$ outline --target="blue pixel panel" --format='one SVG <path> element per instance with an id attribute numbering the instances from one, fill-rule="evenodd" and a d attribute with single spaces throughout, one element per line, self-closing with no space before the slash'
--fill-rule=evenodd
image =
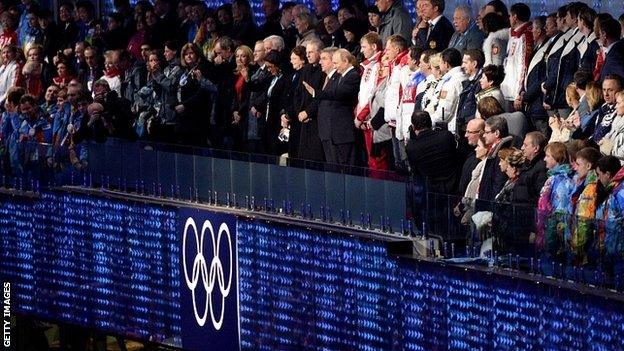
<path id="1" fill-rule="evenodd" d="M 176 229 L 177 213 L 172 209 L 78 195 L 46 193 L 38 200 L 3 199 L 0 209 L 0 276 L 5 280 L 13 282 L 18 311 L 58 321 L 78 324 L 120 334 L 163 341 L 180 335 L 179 296 L 179 250 Z"/>
<path id="2" fill-rule="evenodd" d="M 316 232 L 278 223 L 239 218 L 236 226 L 239 266 L 240 334 L 241 349 L 273 350 L 277 349 L 452 350 L 615 350 L 624 344 L 624 307 L 621 303 L 551 286 L 438 264 L 401 259 L 388 255 L 384 243 L 337 233 Z M 73 194 L 45 192 L 37 199 L 2 196 L 0 208 L 0 279 L 12 282 L 16 311 L 51 320 L 79 324 L 104 331 L 180 345 L 182 318 L 180 299 L 181 255 L 178 229 L 181 218 L 177 208 Z"/>

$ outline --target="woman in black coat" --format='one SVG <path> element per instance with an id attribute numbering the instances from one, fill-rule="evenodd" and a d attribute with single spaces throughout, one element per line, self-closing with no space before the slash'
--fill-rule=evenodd
<path id="1" fill-rule="evenodd" d="M 299 140 L 298 157 L 302 159 L 322 162 L 325 160 L 322 145 L 319 137 L 317 117 L 318 104 L 318 100 L 314 100 L 310 94 L 301 86 L 296 91 L 293 100 L 294 105 L 292 111 L 298 111 L 293 118 L 297 118 L 301 123 L 301 128 Z M 306 82 L 315 89 L 321 89 L 325 76 L 319 64 L 320 52 L 319 46 L 312 43 L 307 45 L 306 51 L 309 62 L 301 71 L 300 82 Z"/>
<path id="2" fill-rule="evenodd" d="M 178 133 L 182 142 L 186 144 L 201 146 L 207 146 L 208 131 L 210 123 L 210 118 L 211 104 L 205 103 L 211 100 L 212 93 L 216 93 L 216 86 L 211 82 L 205 78 L 206 72 L 206 67 L 203 61 L 200 49 L 194 43 L 186 43 L 181 50 L 181 64 L 183 71 L 178 84 L 177 100 L 177 104 L 174 108 L 178 121 Z"/>
<path id="3" fill-rule="evenodd" d="M 301 78 L 303 69 L 307 63 L 306 52 L 305 47 L 301 46 L 296 46 L 291 53 L 290 60 L 293 70 L 288 79 L 289 85 L 287 91 L 287 104 L 281 114 L 282 120 L 282 127 L 288 126 L 290 130 L 288 145 L 288 152 L 289 158 L 299 158 L 298 152 L 301 128 L 301 124 L 297 117 L 302 101 L 305 96 Z"/>
<path id="4" fill-rule="evenodd" d="M 264 149 L 268 154 L 279 155 L 285 152 L 287 148 L 287 144 L 281 142 L 277 139 L 282 128 L 281 123 L 281 116 L 280 112 L 288 105 L 286 91 L 289 87 L 288 79 L 284 75 L 280 68 L 280 55 L 276 52 L 272 51 L 265 57 L 266 66 L 272 77 L 269 82 L 267 90 L 267 106 L 264 114 L 265 118 L 259 126 L 261 138 L 264 145 Z"/>

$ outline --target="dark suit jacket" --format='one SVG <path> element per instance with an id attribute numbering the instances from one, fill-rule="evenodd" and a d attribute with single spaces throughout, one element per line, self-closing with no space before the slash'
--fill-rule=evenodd
<path id="1" fill-rule="evenodd" d="M 406 147 L 406 151 L 412 172 L 416 175 L 426 177 L 427 191 L 438 193 L 450 194 L 455 191 L 456 177 L 456 142 L 454 136 L 451 132 L 444 130 L 429 130 L 422 131 L 408 142 Z"/>
<path id="2" fill-rule="evenodd" d="M 467 50 L 473 49 L 477 49 L 482 50 L 482 48 L 485 37 L 484 33 L 476 26 L 476 23 L 472 22 L 466 32 L 462 36 L 457 32 L 454 33 L 450 40 L 449 47 L 452 47 L 458 50 L 463 54 Z"/>
<path id="3" fill-rule="evenodd" d="M 425 49 L 431 49 L 440 52 L 447 48 L 451 38 L 455 30 L 451 22 L 443 15 L 431 31 L 427 39 L 428 28 L 421 28 L 418 33 L 416 44 L 416 46 Z"/>
<path id="4" fill-rule="evenodd" d="M 267 91 L 267 107 L 265 123 L 259 125 L 261 134 L 264 144 L 265 150 L 271 154 L 280 154 L 282 150 L 280 148 L 278 140 L 278 136 L 281 130 L 281 112 L 287 104 L 286 102 L 287 96 L 286 91 L 290 86 L 288 78 L 286 75 L 282 75 L 277 81 L 273 87 L 270 96 Z M 266 89 L 268 89 L 273 78 L 272 76 Z"/>
<path id="5" fill-rule="evenodd" d="M 605 57 L 605 61 L 600 75 L 600 81 L 603 81 L 606 76 L 612 74 L 616 74 L 620 76 L 620 77 L 624 77 L 624 40 L 618 40 L 611 48 L 608 53 Z"/>
<path id="6" fill-rule="evenodd" d="M 457 117 L 457 123 L 461 126 L 465 125 L 466 123 L 474 118 L 477 108 L 476 94 L 481 91 L 481 87 L 479 81 L 481 77 L 481 73 L 478 73 L 474 80 L 466 80 L 462 82 L 462 92 L 460 93 L 458 106 Z"/>
<path id="7" fill-rule="evenodd" d="M 558 37 L 555 37 L 550 45 L 547 56 L 545 70 L 545 75 L 544 86 L 547 91 L 546 95 L 544 97 L 544 101 L 553 108 L 560 108 L 567 107 L 564 94 L 562 100 L 559 90 L 563 89 L 565 92 L 565 87 L 558 86 L 558 79 L 561 55 L 568 41 L 560 37 L 565 34 L 559 34 Z M 556 42 L 560 40 L 562 45 L 555 47 Z"/>
<path id="8" fill-rule="evenodd" d="M 544 78 L 546 69 L 546 63 L 542 58 L 538 63 L 531 67 L 527 73 L 525 89 L 525 93 L 523 97 L 523 103 L 526 104 L 526 109 L 527 117 L 532 121 L 546 119 L 547 113 L 543 106 L 543 94 L 541 88 L 541 84 Z"/>
<path id="9" fill-rule="evenodd" d="M 319 100 L 318 117 L 319 136 L 322 141 L 327 141 L 331 140 L 334 144 L 351 143 L 355 141 L 354 126 L 354 109 L 357 103 L 360 81 L 360 77 L 355 68 L 348 71 L 342 79 L 340 74 L 336 72 L 323 91 L 316 91 L 315 98 Z"/>
<path id="10" fill-rule="evenodd" d="M 594 40 L 589 43 L 587 48 L 580 60 L 579 69 L 588 70 L 586 71 L 593 72 L 597 58 L 597 51 L 601 48 L 597 40 Z"/>

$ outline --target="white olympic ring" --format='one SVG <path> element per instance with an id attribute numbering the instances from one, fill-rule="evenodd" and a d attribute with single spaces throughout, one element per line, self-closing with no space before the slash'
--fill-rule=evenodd
<path id="1" fill-rule="evenodd" d="M 233 265 L 233 253 L 231 237 L 228 226 L 224 223 L 220 224 L 216 240 L 214 231 L 211 222 L 207 220 L 203 223 L 200 237 L 198 233 L 196 224 L 193 218 L 189 217 L 186 222 L 183 235 L 183 247 L 182 251 L 183 259 L 183 267 L 187 286 L 191 290 L 192 296 L 194 313 L 199 326 L 204 326 L 209 308 L 212 322 L 215 329 L 220 330 L 222 326 L 223 322 L 225 306 L 225 299 L 229 294 L 231 286 Z M 197 253 L 193 261 L 192 276 L 193 277 L 189 278 L 187 267 L 186 254 L 186 239 L 189 228 L 193 229 L 195 237 Z M 223 267 L 219 255 L 221 237 L 224 232 L 227 237 L 229 248 L 229 276 L 227 281 L 227 285 L 225 284 Z M 201 274 L 203 285 L 206 291 L 206 304 L 202 317 L 198 313 L 195 291 Z M 209 273 L 203 251 L 204 235 L 207 229 L 210 231 L 212 242 L 213 257 L 210 266 Z M 212 300 L 212 293 L 215 287 L 215 282 L 218 282 L 219 290 L 221 294 L 221 312 L 218 319 L 214 316 Z"/>

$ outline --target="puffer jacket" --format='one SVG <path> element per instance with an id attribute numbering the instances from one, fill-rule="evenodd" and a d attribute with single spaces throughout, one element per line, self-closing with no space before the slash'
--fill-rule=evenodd
<path id="1" fill-rule="evenodd" d="M 585 179 L 581 180 L 575 176 L 574 181 L 576 185 L 569 202 L 570 228 L 566 241 L 571 262 L 576 265 L 585 265 L 588 261 L 588 250 L 592 244 L 594 235 L 595 225 L 595 219 L 597 207 L 598 191 L 598 178 L 595 171 L 591 169 Z"/>
<path id="2" fill-rule="evenodd" d="M 621 168 L 616 174 L 607 188 L 609 195 L 604 203 L 602 203 L 597 211 L 597 218 L 601 219 L 598 224 L 597 239 L 597 248 L 600 253 L 606 253 L 607 256 L 613 258 L 624 258 L 624 168 Z"/>
<path id="3" fill-rule="evenodd" d="M 573 176 L 573 171 L 569 164 L 561 164 L 548 171 L 548 177 L 541 191 L 538 203 L 538 214 L 535 243 L 538 250 L 544 250 L 555 258 L 557 257 L 561 258 L 564 251 L 564 240 L 565 234 L 568 229 L 568 204 L 570 196 L 574 189 Z"/>

